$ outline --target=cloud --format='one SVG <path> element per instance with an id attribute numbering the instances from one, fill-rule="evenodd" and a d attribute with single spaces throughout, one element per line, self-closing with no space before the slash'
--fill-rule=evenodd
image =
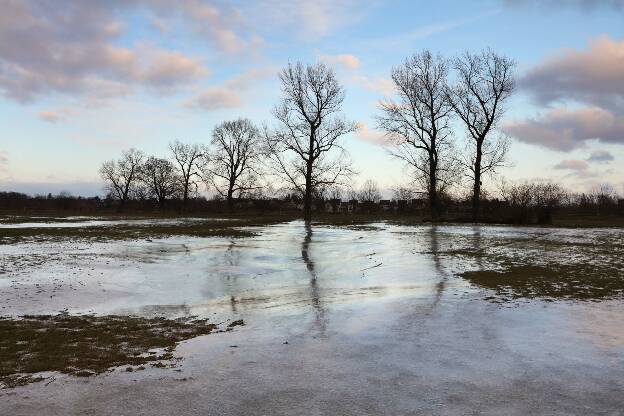
<path id="1" fill-rule="evenodd" d="M 138 87 L 154 88 L 160 91 L 171 91 L 194 82 L 208 73 L 198 57 L 186 55 L 179 51 L 144 45 L 140 40 L 129 46 L 119 42 L 128 24 L 122 19 L 144 19 L 148 22 L 158 22 L 160 28 L 180 27 L 224 53 L 237 53 L 256 48 L 260 41 L 254 34 L 243 36 L 237 33 L 245 31 L 241 16 L 229 6 L 218 1 L 182 0 L 176 4 L 163 0 L 139 0 L 81 1 L 59 0 L 52 2 L 26 0 L 4 2 L 0 16 L 0 94 L 20 102 L 32 102 L 42 97 L 58 93 L 102 99 L 128 94 Z M 182 19 L 186 25 L 174 25 L 176 19 Z"/>
<path id="2" fill-rule="evenodd" d="M 614 160 L 614 156 L 609 152 L 607 151 L 600 150 L 592 152 L 587 160 L 589 162 L 599 162 L 606 163 L 610 162 Z"/>
<path id="3" fill-rule="evenodd" d="M 337 55 L 320 55 L 319 58 L 322 61 L 330 65 L 336 65 L 341 66 L 346 69 L 353 70 L 360 68 L 360 60 L 356 56 L 349 54 L 339 54 Z"/>
<path id="4" fill-rule="evenodd" d="M 382 132 L 375 130 L 371 130 L 364 122 L 358 122 L 358 128 L 355 134 L 355 137 L 360 140 L 373 144 L 379 145 L 383 145 L 387 144 L 387 140 L 385 136 Z"/>
<path id="5" fill-rule="evenodd" d="M 242 95 L 248 91 L 251 87 L 266 78 L 275 74 L 277 72 L 271 66 L 266 68 L 250 70 L 229 79 L 222 84 L 209 87 L 197 95 L 188 100 L 184 103 L 184 107 L 207 111 L 214 111 L 222 109 L 239 107 L 243 105 L 244 101 Z"/>
<path id="6" fill-rule="evenodd" d="M 199 58 L 195 57 L 188 57 L 178 52 L 170 51 L 158 50 L 146 53 L 150 62 L 145 68 L 139 69 L 135 76 L 139 80 L 148 85 L 159 88 L 171 88 L 181 83 L 187 83 L 199 79 L 208 74 L 208 70 L 202 66 Z"/>
<path id="7" fill-rule="evenodd" d="M 587 162 L 580 160 L 571 159 L 569 160 L 564 160 L 554 166 L 554 169 L 562 170 L 583 171 L 587 170 L 589 166 Z"/>
<path id="8" fill-rule="evenodd" d="M 176 14 L 184 19 L 185 24 L 190 23 L 190 27 L 193 32 L 202 36 L 215 45 L 221 50 L 228 53 L 239 53 L 258 46 L 261 40 L 254 34 L 244 36 L 236 32 L 246 26 L 244 20 L 238 10 L 228 7 L 226 3 L 213 0 L 209 1 L 195 0 L 183 0 L 173 3 L 168 0 L 152 0 L 143 2 L 151 5 L 164 16 Z"/>
<path id="9" fill-rule="evenodd" d="M 186 103 L 186 107 L 208 111 L 212 111 L 229 108 L 235 108 L 242 105 L 242 100 L 239 94 L 236 92 L 223 87 L 212 87 L 207 89 Z"/>
<path id="10" fill-rule="evenodd" d="M 68 108 L 60 108 L 53 110 L 45 110 L 37 113 L 37 117 L 44 121 L 52 123 L 64 122 L 74 112 Z"/>
<path id="11" fill-rule="evenodd" d="M 575 109 L 557 108 L 549 110 L 538 118 L 506 123 L 502 129 L 508 134 L 523 142 L 537 145 L 558 151 L 568 151 L 585 146 L 586 141 L 594 139 L 607 143 L 624 144 L 624 117 L 598 107 Z"/>
<path id="12" fill-rule="evenodd" d="M 520 81 L 520 86 L 534 96 L 538 102 L 545 105 L 558 101 L 572 100 L 609 108 L 618 108 L 624 112 L 624 40 L 613 40 L 606 36 L 602 36 L 589 41 L 588 49 L 583 51 L 564 50 L 538 64 L 528 72 Z"/>
<path id="13" fill-rule="evenodd" d="M 393 94 L 394 90 L 394 85 L 392 80 L 383 77 L 379 77 L 372 79 L 366 76 L 362 75 L 355 75 L 347 79 L 347 82 L 384 96 L 389 96 Z"/>
<path id="14" fill-rule="evenodd" d="M 255 16 L 260 25 L 266 26 L 270 23 L 274 29 L 277 26 L 290 34 L 294 33 L 304 41 L 313 42 L 328 36 L 337 30 L 350 25 L 364 18 L 372 7 L 376 4 L 376 0 L 318 0 L 314 1 L 304 0 L 292 0 L 287 2 L 280 0 L 262 0 L 253 4 L 247 14 Z"/>

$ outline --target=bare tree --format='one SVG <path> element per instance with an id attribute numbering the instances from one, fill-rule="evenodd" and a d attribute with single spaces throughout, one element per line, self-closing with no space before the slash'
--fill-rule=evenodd
<path id="1" fill-rule="evenodd" d="M 107 161 L 103 163 L 99 171 L 101 178 L 105 181 L 105 186 L 109 194 L 120 201 L 119 210 L 123 210 L 131 194 L 138 184 L 139 172 L 145 155 L 140 151 L 132 148 L 123 152 L 121 159 Z"/>
<path id="2" fill-rule="evenodd" d="M 392 155 L 408 164 L 414 171 L 417 181 L 425 185 L 428 193 L 431 214 L 434 219 L 440 215 L 440 204 L 439 193 L 442 187 L 449 185 L 454 178 L 455 159 L 452 154 L 452 132 L 449 125 L 452 114 L 452 107 L 447 91 L 447 82 L 448 68 L 447 63 L 441 56 L 434 56 L 426 50 L 406 59 L 402 65 L 392 69 L 392 78 L 398 97 L 396 101 L 388 100 L 379 103 L 383 114 L 377 118 L 379 128 L 385 131 L 389 141 L 393 146 Z"/>
<path id="3" fill-rule="evenodd" d="M 209 154 L 209 160 L 206 166 L 207 179 L 214 187 L 219 194 L 226 199 L 230 213 L 235 208 L 233 203 L 235 195 L 239 197 L 245 193 L 258 189 L 258 169 L 261 156 L 260 132 L 249 119 L 239 119 L 237 120 L 224 122 L 214 129 Z"/>
<path id="4" fill-rule="evenodd" d="M 157 199 L 159 208 L 163 208 L 166 200 L 177 194 L 180 188 L 180 181 L 173 163 L 166 159 L 158 158 L 152 156 L 148 158 L 141 168 L 141 179 L 147 189 L 147 193 Z"/>
<path id="5" fill-rule="evenodd" d="M 289 65 L 279 75 L 282 86 L 283 97 L 281 103 L 273 110 L 279 126 L 274 131 L 265 133 L 266 147 L 269 164 L 277 175 L 294 190 L 304 197 L 304 218 L 308 223 L 311 219 L 312 197 L 318 189 L 332 185 L 339 184 L 353 173 L 346 154 L 339 140 L 346 134 L 356 130 L 356 124 L 348 121 L 339 115 L 344 98 L 344 90 L 336 79 L 333 71 L 322 63 L 304 66 L 298 63 Z"/>
<path id="6" fill-rule="evenodd" d="M 187 201 L 191 192 L 196 192 L 198 187 L 198 183 L 201 178 L 201 171 L 202 163 L 204 159 L 205 153 L 201 146 L 197 144 L 186 144 L 176 140 L 169 145 L 178 172 L 182 190 L 183 210 L 186 209 Z"/>
<path id="7" fill-rule="evenodd" d="M 371 179 L 367 179 L 362 185 L 358 193 L 358 198 L 357 198 L 360 202 L 367 203 L 376 203 L 381 200 L 382 196 L 378 186 L 376 182 Z"/>
<path id="8" fill-rule="evenodd" d="M 397 185 L 392 189 L 393 197 L 394 200 L 410 200 L 414 198 L 416 194 L 416 193 L 413 188 L 408 186 L 402 185 Z"/>
<path id="9" fill-rule="evenodd" d="M 455 112 L 464 123 L 470 139 L 467 159 L 464 161 L 473 183 L 472 204 L 472 216 L 474 221 L 478 219 L 481 197 L 482 177 L 486 174 L 492 174 L 505 163 L 505 158 L 509 148 L 509 139 L 505 136 L 493 137 L 492 133 L 495 131 L 504 111 L 504 104 L 511 95 L 514 89 L 514 73 L 515 61 L 489 50 L 474 54 L 467 52 L 454 60 L 454 67 L 457 73 L 457 82 L 448 92 Z"/>

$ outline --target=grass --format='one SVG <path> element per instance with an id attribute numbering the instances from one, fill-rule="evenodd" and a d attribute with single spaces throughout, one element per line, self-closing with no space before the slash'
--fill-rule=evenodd
<path id="1" fill-rule="evenodd" d="M 620 271 L 602 268 L 591 265 L 556 265 L 546 266 L 527 265 L 523 266 L 513 266 L 498 270 L 468 271 L 458 274 L 472 283 L 495 292 L 496 297 L 489 299 L 509 300 L 539 298 L 546 300 L 595 300 L 616 298 L 624 296 L 624 277 Z"/>
<path id="2" fill-rule="evenodd" d="M 89 376 L 101 373 L 113 367 L 124 366 L 136 366 L 140 369 L 148 364 L 157 367 L 167 367 L 163 362 L 174 358 L 172 353 L 178 342 L 219 331 L 217 326 L 204 320 L 174 320 L 162 318 L 146 318 L 122 316 L 74 316 L 62 314 L 49 315 L 25 316 L 19 319 L 7 318 L 0 318 L 0 384 L 7 388 L 43 380 L 37 373 L 54 371 L 77 376 Z M 235 321 L 224 330 L 229 331 L 235 326 L 245 324 L 241 321 Z M 133 367 L 128 367 L 127 371 L 133 371 Z"/>
<path id="3" fill-rule="evenodd" d="M 580 229 L 573 232 L 543 232 L 504 237 L 497 235 L 480 234 L 472 235 L 438 235 L 440 240 L 439 249 L 435 254 L 454 261 L 456 274 L 477 286 L 492 291 L 491 300 L 501 301 L 537 298 L 547 300 L 579 300 L 584 301 L 620 298 L 624 297 L 624 245 L 618 232 L 606 230 L 596 230 L 589 233 Z"/>
<path id="4" fill-rule="evenodd" d="M 0 229 L 0 244 L 14 244 L 25 240 L 36 241 L 44 241 L 52 239 L 77 239 L 95 241 L 142 239 L 157 238 L 176 235 L 198 237 L 251 237 L 257 235 L 253 231 L 242 228 L 273 224 L 289 220 L 293 217 L 275 215 L 271 216 L 249 217 L 233 217 L 225 221 L 217 218 L 211 218 L 189 221 L 182 220 L 175 223 L 148 223 L 114 224 L 102 226 L 31 228 L 8 228 Z M 22 218 L 22 222 L 30 222 L 30 218 Z"/>

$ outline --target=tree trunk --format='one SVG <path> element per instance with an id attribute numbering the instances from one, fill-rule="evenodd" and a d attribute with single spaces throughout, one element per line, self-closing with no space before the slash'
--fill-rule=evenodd
<path id="1" fill-rule="evenodd" d="M 482 141 L 477 141 L 476 155 L 474 169 L 474 179 L 472 201 L 472 219 L 474 223 L 479 220 L 480 203 L 481 177 L 482 144 Z"/>
<path id="2" fill-rule="evenodd" d="M 312 186 L 311 182 L 312 172 L 312 164 L 308 161 L 306 172 L 306 179 L 304 201 L 304 220 L 307 224 L 311 221 L 312 199 Z"/>
<path id="3" fill-rule="evenodd" d="M 437 167 L 436 162 L 432 154 L 429 157 L 429 187 L 428 192 L 429 196 L 430 212 L 432 220 L 437 220 L 439 215 L 439 210 L 437 192 L 437 180 L 436 173 Z"/>
<path id="4" fill-rule="evenodd" d="M 183 200 L 182 207 L 182 211 L 186 211 L 187 202 L 188 196 L 188 192 L 189 182 L 190 181 L 186 180 L 184 185 Z"/>
<path id="5" fill-rule="evenodd" d="M 231 213 L 235 212 L 234 211 L 234 210 L 233 191 L 231 187 L 228 190 L 227 197 L 227 201 L 228 211 Z"/>
<path id="6" fill-rule="evenodd" d="M 306 163 L 306 181 L 305 185 L 304 206 L 304 220 L 307 224 L 311 221 L 312 201 L 312 176 L 313 162 L 314 140 L 316 129 L 312 126 L 309 139 L 309 150 L 308 159 Z"/>

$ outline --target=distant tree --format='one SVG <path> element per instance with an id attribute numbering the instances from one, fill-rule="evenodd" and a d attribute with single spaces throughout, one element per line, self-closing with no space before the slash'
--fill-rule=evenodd
<path id="1" fill-rule="evenodd" d="M 333 200 L 339 200 L 341 199 L 343 194 L 343 190 L 338 186 L 333 186 L 328 189 L 328 198 L 332 199 Z"/>
<path id="2" fill-rule="evenodd" d="M 190 192 L 196 193 L 198 188 L 198 184 L 201 177 L 201 171 L 202 163 L 205 159 L 205 152 L 201 145 L 195 144 L 186 144 L 177 140 L 169 144 L 173 157 L 180 181 L 181 185 L 183 205 L 185 211 Z"/>
<path id="3" fill-rule="evenodd" d="M 503 198 L 514 211 L 514 220 L 522 222 L 530 222 L 533 215 L 539 223 L 551 223 L 553 212 L 563 204 L 568 197 L 567 192 L 558 184 L 547 182 L 528 182 L 513 184 L 509 184 L 502 182 L 500 191 Z"/>
<path id="4" fill-rule="evenodd" d="M 340 143 L 342 136 L 356 130 L 356 124 L 348 121 L 339 115 L 344 99 L 344 90 L 337 80 L 333 71 L 322 63 L 304 66 L 298 63 L 289 65 L 280 74 L 283 98 L 274 110 L 274 115 L 279 123 L 275 131 L 265 133 L 265 142 L 269 165 L 278 176 L 294 190 L 301 194 L 304 200 L 304 218 L 308 223 L 311 219 L 312 198 L 318 188 L 339 184 L 353 173 L 346 154 Z"/>
<path id="5" fill-rule="evenodd" d="M 414 198 L 416 194 L 416 193 L 413 188 L 407 186 L 399 185 L 392 189 L 393 199 L 396 200 L 410 200 Z"/>
<path id="6" fill-rule="evenodd" d="M 139 182 L 140 169 L 145 155 L 141 151 L 134 149 L 130 149 L 123 152 L 121 158 L 117 160 L 111 160 L 103 163 L 100 169 L 100 177 L 104 180 L 106 189 L 111 196 L 120 201 L 119 209 L 123 210 L 131 194 Z"/>
<path id="7" fill-rule="evenodd" d="M 361 202 L 366 203 L 376 203 L 380 201 L 382 197 L 381 193 L 377 184 L 374 180 L 368 179 L 362 185 L 357 195 L 357 199 Z"/>
<path id="8" fill-rule="evenodd" d="M 147 191 L 147 194 L 156 198 L 158 202 L 158 207 L 163 208 L 167 199 L 172 197 L 177 194 L 180 188 L 180 179 L 172 162 L 166 159 L 153 157 L 149 157 L 145 162 L 141 168 L 141 179 Z"/>
<path id="9" fill-rule="evenodd" d="M 457 74 L 457 82 L 449 91 L 450 100 L 455 112 L 465 125 L 469 137 L 468 154 L 464 162 L 473 184 L 472 203 L 472 217 L 474 221 L 478 220 L 481 196 L 482 178 L 484 174 L 493 174 L 499 168 L 504 165 L 510 142 L 506 136 L 493 137 L 493 133 L 496 129 L 504 111 L 504 105 L 514 90 L 514 74 L 515 62 L 507 57 L 497 54 L 490 50 L 473 54 L 468 52 L 456 58 L 453 63 L 454 68 Z"/>
<path id="10" fill-rule="evenodd" d="M 259 167 L 262 155 L 260 135 L 259 131 L 249 119 L 239 119 L 237 120 L 224 122 L 214 129 L 209 154 L 209 160 L 206 164 L 206 178 L 220 195 L 226 199 L 230 212 L 234 211 L 234 196 L 240 197 L 258 188 Z"/>
<path id="11" fill-rule="evenodd" d="M 396 101 L 386 100 L 379 103 L 383 114 L 377 118 L 379 128 L 383 130 L 393 146 L 392 155 L 413 168 L 417 181 L 426 186 L 429 200 L 431 214 L 434 219 L 438 217 L 441 209 L 439 193 L 455 179 L 457 166 L 452 151 L 452 133 L 449 123 L 453 114 L 453 108 L 447 90 L 448 63 L 442 57 L 433 55 L 425 50 L 406 59 L 404 63 L 392 70 L 392 79 L 398 96 Z"/>

